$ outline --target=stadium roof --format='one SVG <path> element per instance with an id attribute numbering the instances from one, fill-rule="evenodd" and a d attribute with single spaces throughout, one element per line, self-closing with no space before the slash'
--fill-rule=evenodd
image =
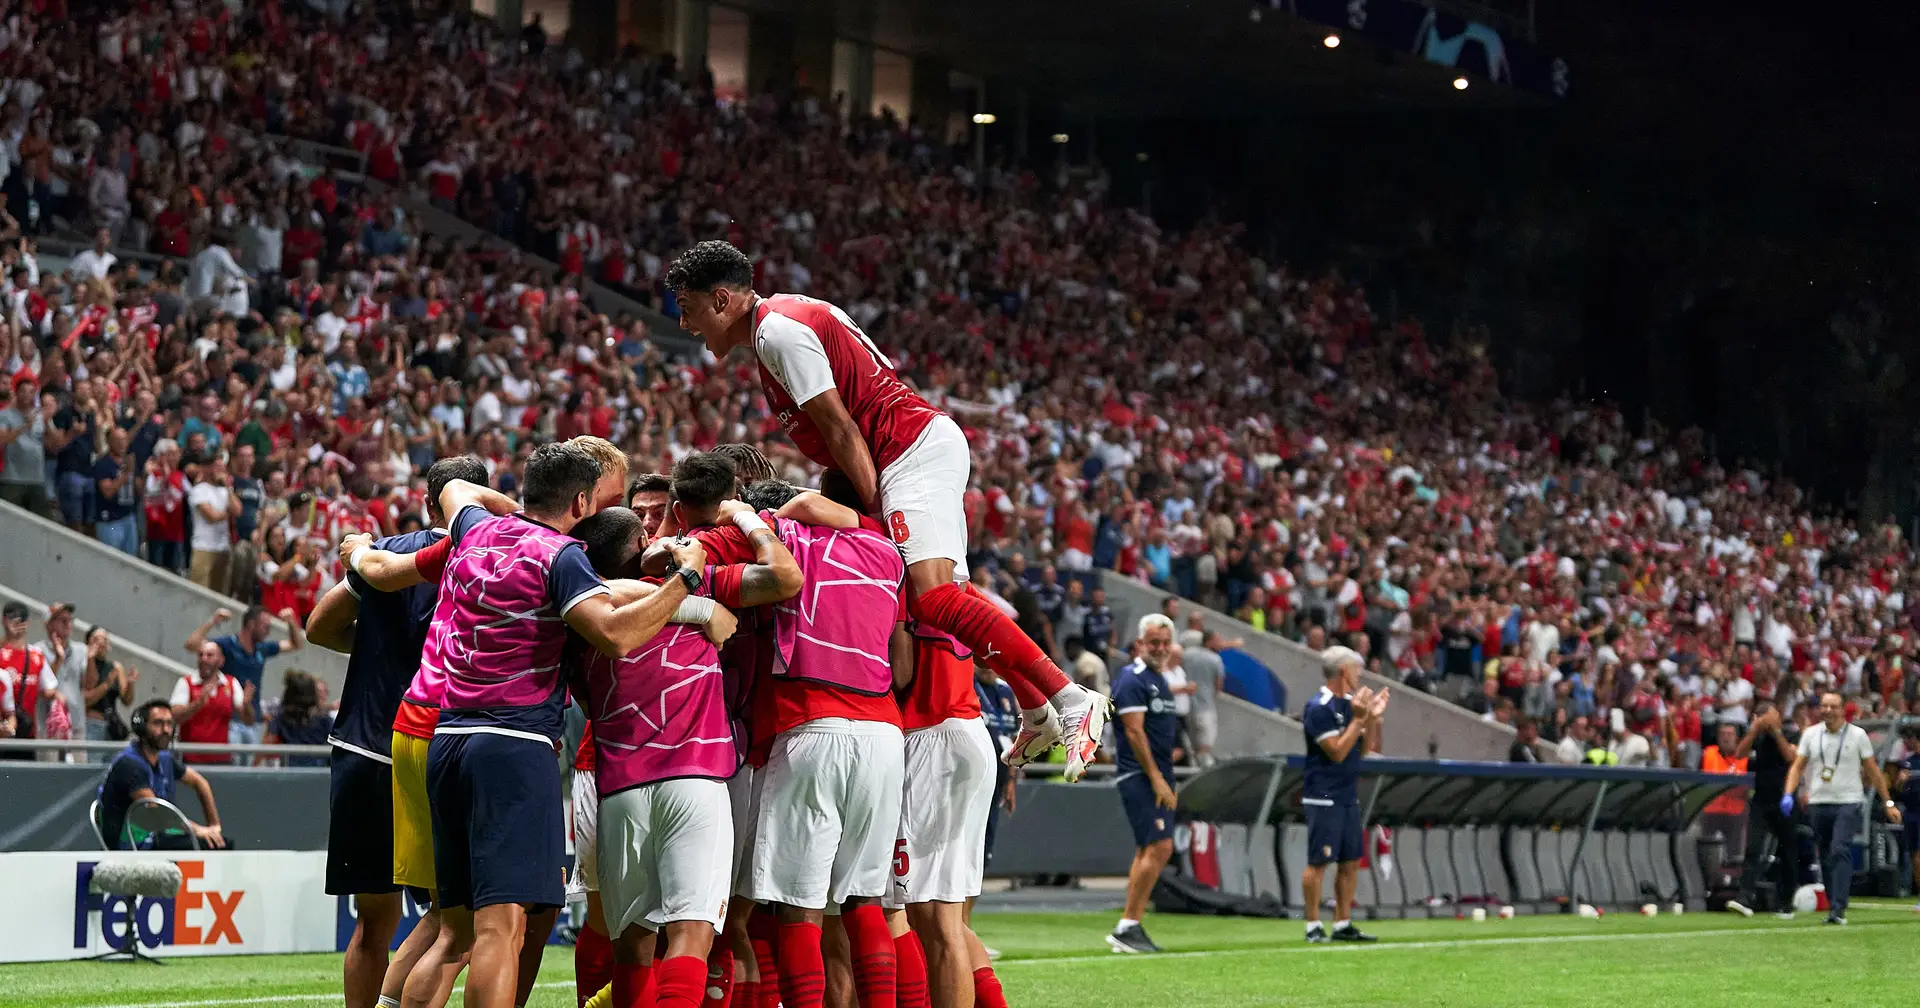
<path id="1" fill-rule="evenodd" d="M 1014 82 L 1077 113 L 1124 118 L 1167 115 L 1246 114 L 1265 104 L 1297 111 L 1546 105 L 1554 100 L 1555 61 L 1529 45 L 1521 31 L 1468 23 L 1441 13 L 1437 30 L 1424 23 L 1429 9 L 1413 0 L 1368 0 L 1356 31 L 1350 0 L 1127 0 L 1093 5 L 1059 0 L 973 0 L 965 5 L 926 0 L 737 0 L 743 8 L 800 22 L 830 23 L 836 34 L 914 56 L 931 58 L 994 82 Z M 1431 51 L 1458 64 L 1458 69 L 1418 54 Z M 1452 82 L 1464 74 L 1475 85 L 1458 91 Z M 1330 32 L 1342 36 L 1338 49 L 1323 44 Z M 1490 68 L 1489 48 L 1499 50 L 1500 69 Z M 1562 63 L 1557 72 L 1563 91 L 1567 73 Z"/>

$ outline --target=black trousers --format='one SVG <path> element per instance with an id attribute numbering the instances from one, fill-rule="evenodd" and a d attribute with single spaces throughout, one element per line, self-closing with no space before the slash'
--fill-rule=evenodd
<path id="1" fill-rule="evenodd" d="M 1791 901 L 1802 876 L 1800 864 L 1800 844 L 1792 818 L 1782 814 L 1776 803 L 1750 800 L 1741 881 L 1742 902 L 1752 907 L 1760 884 L 1764 880 L 1773 880 L 1775 890 L 1772 911 L 1791 910 Z M 1762 863 L 1770 855 L 1771 864 Z"/>

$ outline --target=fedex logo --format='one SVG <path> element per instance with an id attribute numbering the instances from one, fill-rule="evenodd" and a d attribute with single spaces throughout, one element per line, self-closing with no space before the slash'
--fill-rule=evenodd
<path id="1" fill-rule="evenodd" d="M 90 881 L 97 862 L 83 861 L 75 865 L 74 948 L 85 949 L 89 942 L 88 926 L 91 913 L 99 911 L 99 933 L 110 948 L 125 949 L 136 939 L 149 950 L 159 946 L 210 946 L 225 942 L 236 947 L 244 943 L 233 916 L 245 893 L 244 889 L 225 892 L 196 889 L 196 882 L 205 876 L 205 863 L 197 860 L 175 861 L 184 878 L 180 892 L 173 898 L 132 897 L 91 893 Z"/>

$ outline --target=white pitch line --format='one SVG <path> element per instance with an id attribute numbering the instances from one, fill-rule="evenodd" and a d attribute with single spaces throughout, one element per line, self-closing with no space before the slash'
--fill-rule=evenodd
<path id="1" fill-rule="evenodd" d="M 339 1002 L 342 996 L 336 991 L 303 994 L 291 994 L 240 998 L 153 1002 L 133 1004 L 86 1006 L 81 1008 L 216 1008 L 220 1006 L 323 1001 Z M 575 982 L 570 980 L 534 984 L 534 989 L 573 987 Z M 455 993 L 464 994 L 464 985 L 454 989 Z"/>
<path id="2" fill-rule="evenodd" d="M 1761 927 L 1704 929 L 1685 931 L 1528 936 L 1400 942 L 1386 941 L 1371 945 L 1275 946 L 1133 955 L 1110 954 L 1004 959 L 995 962 L 995 969 L 1016 966 L 1242 956 L 1247 955 L 1296 954 L 1317 955 L 1445 948 L 1646 940 L 1729 936 L 1784 929 L 1793 925 L 1772 929 Z M 81 1008 L 217 1008 L 221 1006 L 338 1000 L 338 992 L 325 992 L 226 999 L 213 999 L 88 1006 Z M 1852 925 L 1850 929 L 1909 926 L 1895 921 Z M 572 987 L 573 980 L 535 984 L 535 989 Z M 1818 927 L 1811 923 L 1801 927 Z"/>
<path id="3" fill-rule="evenodd" d="M 1322 946 L 1255 947 L 1238 949 L 1136 954 L 1110 953 L 1097 955 L 1003 959 L 993 963 L 996 969 L 1006 966 L 1216 957 L 1275 954 L 1300 954 L 1319 955 L 1337 952 L 1358 952 L 1539 944 L 1646 940 L 1750 934 L 1768 929 L 1751 927 L 1662 932 L 1638 932 L 1614 934 L 1581 934 L 1399 942 L 1387 941 L 1371 944 L 1337 944 Z M 1903 926 L 1893 922 L 1853 925 L 1852 929 Z M 127 1006 L 131 1008 L 148 1008 L 144 1006 Z"/>

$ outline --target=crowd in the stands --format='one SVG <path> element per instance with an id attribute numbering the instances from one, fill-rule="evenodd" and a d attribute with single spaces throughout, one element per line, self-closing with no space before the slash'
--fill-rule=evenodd
<path id="1" fill-rule="evenodd" d="M 1098 166 L 996 164 L 977 174 L 965 154 L 891 115 L 845 117 L 836 99 L 792 88 L 716 102 L 709 78 L 632 49 L 605 66 L 537 30 L 511 33 L 423 2 L 349 5 L 343 21 L 294 3 L 100 4 L 13 3 L 0 22 L 0 131 L 5 147 L 0 495 L 243 601 L 302 618 L 337 573 L 330 545 L 353 529 L 390 533 L 422 519 L 422 474 L 435 457 L 473 451 L 511 492 L 520 460 L 539 441 L 591 433 L 619 443 L 642 473 L 723 441 L 756 441 L 796 481 L 814 477 L 768 416 L 750 361 L 712 361 L 611 307 L 606 287 L 674 314 L 663 265 L 693 240 L 726 237 L 755 258 L 757 290 L 808 293 L 844 306 L 917 386 L 962 422 L 977 451 L 969 507 L 975 565 L 1043 642 L 1095 680 L 1125 652 L 1091 571 L 1134 577 L 1313 646 L 1346 640 L 1380 672 L 1582 752 L 1602 748 L 1625 762 L 1693 763 L 1718 724 L 1748 725 L 1763 701 L 1796 714 L 1819 689 L 1840 688 L 1862 714 L 1915 707 L 1913 552 L 1898 530 L 1825 514 L 1779 473 L 1711 458 L 1700 432 L 1631 424 L 1609 404 L 1507 398 L 1480 334 L 1376 316 L 1364 290 L 1334 270 L 1303 271 L 1249 255 L 1235 227 L 1207 222 L 1177 234 L 1110 200 Z M 558 264 L 558 270 L 431 234 L 433 213 L 453 213 Z M 304 160 L 288 137 L 357 149 L 366 177 Z M 60 265 L 37 243 L 64 233 L 92 242 Z"/>

